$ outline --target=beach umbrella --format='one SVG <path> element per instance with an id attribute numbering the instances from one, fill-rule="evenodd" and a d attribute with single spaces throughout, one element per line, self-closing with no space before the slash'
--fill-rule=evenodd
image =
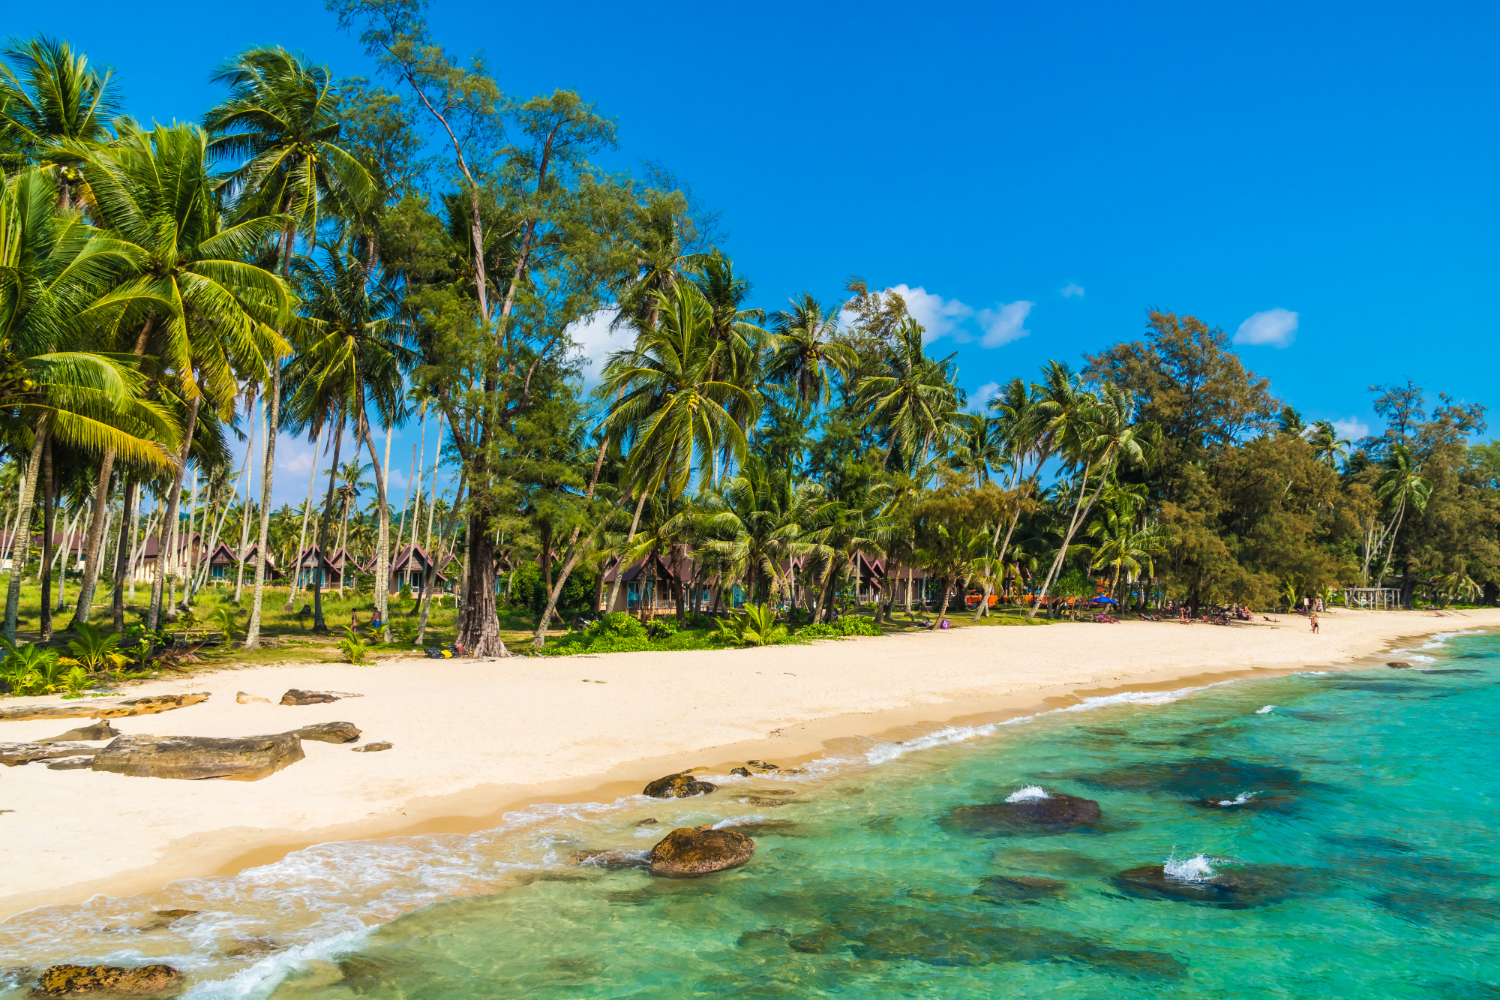
<path id="1" fill-rule="evenodd" d="M 1096 597 L 1094 603 L 1111 604 L 1117 604 L 1118 602 L 1114 599 L 1107 596 L 1099 596 L 1101 597 Z"/>

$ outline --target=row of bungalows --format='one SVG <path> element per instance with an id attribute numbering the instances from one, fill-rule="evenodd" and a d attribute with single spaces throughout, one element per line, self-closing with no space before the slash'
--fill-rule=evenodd
<path id="1" fill-rule="evenodd" d="M 617 579 L 622 581 L 612 607 L 603 610 L 653 614 L 676 610 L 676 596 L 680 587 L 686 612 L 723 610 L 726 604 L 735 608 L 743 604 L 749 595 L 740 583 L 723 592 L 715 574 L 699 578 L 692 555 L 684 548 L 671 553 L 652 555 L 621 566 L 617 559 L 606 564 L 602 585 L 604 595 L 601 604 L 607 601 Z M 850 557 L 848 577 L 857 579 L 855 599 L 860 605 L 892 600 L 896 605 L 921 604 L 938 598 L 939 582 L 924 568 L 888 564 L 884 558 L 855 554 Z M 804 573 L 810 560 L 799 557 L 781 565 L 782 576 L 796 582 L 798 604 L 809 608 L 814 598 L 807 587 L 814 582 Z M 776 596 L 778 601 L 785 601 L 785 593 Z"/>
<path id="2" fill-rule="evenodd" d="M 327 556 L 316 545 L 306 547 L 294 564 L 291 574 L 291 585 L 301 588 L 312 588 L 317 582 L 321 568 L 323 589 L 336 589 L 345 583 L 345 573 L 369 576 L 375 572 L 375 558 L 362 563 L 343 546 Z M 405 585 L 416 595 L 422 592 L 431 558 L 421 545 L 407 545 L 397 552 L 392 562 L 390 574 L 390 593 L 397 593 Z M 222 542 L 215 551 L 211 563 L 210 577 L 215 580 L 233 579 L 237 562 L 231 549 Z M 450 591 L 453 585 L 451 576 L 439 570 L 434 577 L 434 593 Z M 268 577 L 286 583 L 289 576 L 276 568 L 272 559 L 268 559 Z M 253 543 L 247 553 L 247 571 L 254 566 L 258 550 Z M 450 557 L 448 569 L 455 560 Z"/>

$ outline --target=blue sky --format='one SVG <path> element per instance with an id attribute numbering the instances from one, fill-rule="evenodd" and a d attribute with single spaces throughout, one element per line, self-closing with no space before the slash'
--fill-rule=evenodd
<path id="1" fill-rule="evenodd" d="M 1497 143 L 1493 50 L 1500 11 L 1492 5 L 1340 3 L 1111 4 L 494 4 L 437 0 L 429 11 L 436 37 L 460 55 L 482 47 L 512 96 L 570 87 L 618 119 L 621 149 L 601 161 L 613 168 L 658 159 L 722 213 L 736 267 L 755 282 L 756 304 L 775 309 L 804 288 L 831 302 L 852 273 L 876 287 L 903 286 L 938 336 L 931 349 L 958 352 L 965 389 L 1033 374 L 1050 356 L 1068 360 L 1140 333 L 1148 306 L 1193 314 L 1256 341 L 1242 345 L 1244 359 L 1307 417 L 1377 427 L 1367 386 L 1409 378 L 1464 400 L 1497 406 Z M 33 3 L 7 16 L 7 32 L 58 34 L 116 69 L 131 112 L 144 119 L 196 118 L 220 93 L 206 78 L 216 62 L 249 45 L 273 42 L 300 49 L 344 75 L 371 71 L 359 47 L 316 2 L 270 0 L 234 11 L 169 0 L 141 9 L 81 0 L 63 9 Z M 279 472 L 278 498 L 298 502 L 306 493 Z M 284 441 L 285 462 L 297 466 L 298 447 Z M 403 434 L 392 455 L 411 453 Z"/>

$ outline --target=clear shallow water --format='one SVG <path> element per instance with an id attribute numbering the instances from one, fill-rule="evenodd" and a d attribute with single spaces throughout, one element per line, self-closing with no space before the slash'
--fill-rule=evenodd
<path id="1" fill-rule="evenodd" d="M 13 966 L 67 960 L 172 961 L 196 973 L 196 997 L 354 998 L 833 997 L 1500 997 L 1500 636 L 1460 636 L 1397 656 L 1421 669 L 1318 673 L 1128 698 L 1006 726 L 950 731 L 904 745 L 878 744 L 803 778 L 738 781 L 703 799 L 532 811 L 487 834 L 324 846 L 233 878 L 180 883 L 159 894 L 31 914 L 0 925 L 0 963 Z M 565 863 L 575 848 L 646 849 L 674 824 L 751 822 L 758 853 L 746 868 L 690 881 L 657 879 L 635 869 L 607 871 Z M 957 807 L 1001 802 L 1033 786 L 1099 801 L 1103 817 L 1090 831 L 985 837 L 949 815 Z M 1121 874 L 1167 862 L 1179 878 L 1160 883 L 1179 893 L 1193 876 L 1237 880 L 1241 891 L 1190 901 L 1153 894 L 1149 879 Z M 174 906 L 204 910 L 167 928 L 145 931 L 152 909 Z"/>

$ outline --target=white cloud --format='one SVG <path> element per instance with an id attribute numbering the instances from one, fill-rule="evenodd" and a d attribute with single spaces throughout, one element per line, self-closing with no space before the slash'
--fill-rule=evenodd
<path id="1" fill-rule="evenodd" d="M 617 315 L 617 310 L 609 306 L 576 320 L 566 328 L 566 333 L 571 337 L 581 354 L 589 363 L 584 375 L 586 381 L 598 381 L 604 362 L 609 354 L 629 346 L 626 331 L 612 332 L 610 327 Z"/>
<path id="2" fill-rule="evenodd" d="M 945 300 L 941 296 L 927 292 L 923 287 L 910 288 L 903 283 L 888 289 L 901 295 L 911 316 L 924 327 L 924 342 L 929 342 L 950 334 L 962 342 L 970 338 L 968 334 L 958 325 L 974 314 L 973 308 L 958 300 Z"/>
<path id="3" fill-rule="evenodd" d="M 1346 438 L 1352 441 L 1356 441 L 1369 435 L 1370 429 L 1368 424 L 1356 417 L 1351 417 L 1332 421 L 1333 428 L 1341 438 Z"/>
<path id="4" fill-rule="evenodd" d="M 1078 297 L 1082 298 L 1085 294 L 1085 289 L 1081 286 L 1075 283 L 1070 282 L 1060 290 L 1060 295 L 1065 298 Z"/>
<path id="5" fill-rule="evenodd" d="M 1252 345 L 1269 345 L 1279 348 L 1285 348 L 1291 344 L 1298 328 L 1298 313 L 1280 307 L 1254 313 L 1241 324 L 1234 338 L 1234 343 Z"/>
<path id="6" fill-rule="evenodd" d="M 990 399 L 1000 391 L 1000 383 L 992 381 L 983 384 L 968 396 L 968 405 L 970 410 L 977 413 L 984 412 Z"/>
<path id="7" fill-rule="evenodd" d="M 299 447 L 294 445 L 288 449 L 283 442 L 282 449 L 278 449 L 276 467 L 292 474 L 306 475 L 312 471 L 315 457 L 313 449 L 305 445 Z"/>
<path id="8" fill-rule="evenodd" d="M 1001 305 L 995 310 L 985 309 L 980 311 L 977 318 L 980 325 L 984 332 L 980 340 L 981 346 L 988 348 L 997 347 L 1029 335 L 1030 331 L 1025 328 L 1025 321 L 1035 303 L 1024 300 Z"/>

